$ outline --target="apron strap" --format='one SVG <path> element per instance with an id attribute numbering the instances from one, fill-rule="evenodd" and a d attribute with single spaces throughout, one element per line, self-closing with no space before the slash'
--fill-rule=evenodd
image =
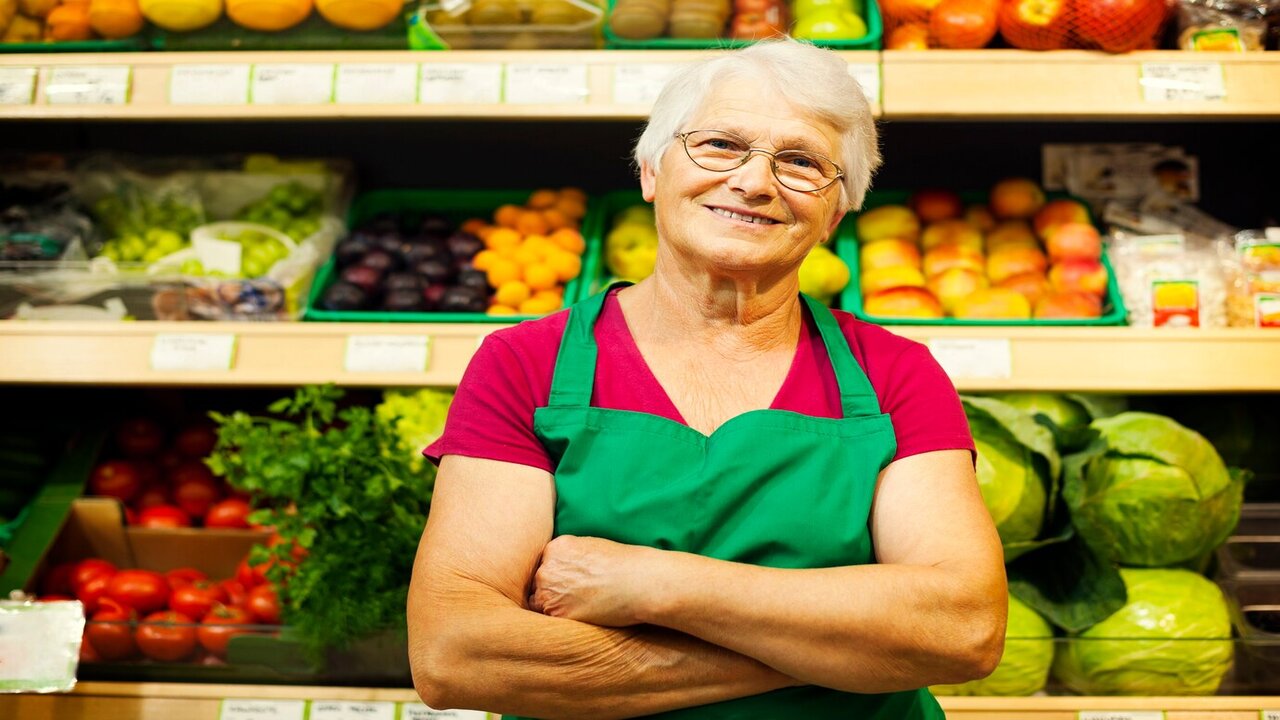
<path id="1" fill-rule="evenodd" d="M 570 308 L 568 321 L 558 353 L 550 391 L 549 407 L 589 407 L 591 399 L 598 354 L 594 334 L 594 326 L 607 296 L 614 288 L 627 286 L 632 283 L 620 282 L 615 283 L 604 290 L 579 302 Z"/>
<path id="2" fill-rule="evenodd" d="M 840 394 L 843 418 L 880 415 L 881 411 L 876 395 L 865 373 L 858 364 L 839 325 L 831 311 L 823 304 L 806 295 L 802 294 L 822 338 L 835 374 Z"/>

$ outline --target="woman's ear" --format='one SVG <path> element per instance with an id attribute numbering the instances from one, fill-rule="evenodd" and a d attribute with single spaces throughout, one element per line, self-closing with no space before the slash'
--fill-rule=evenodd
<path id="1" fill-rule="evenodd" d="M 656 195 L 656 171 L 648 161 L 643 161 L 640 163 L 639 176 L 642 194 L 645 201 L 652 203 Z"/>

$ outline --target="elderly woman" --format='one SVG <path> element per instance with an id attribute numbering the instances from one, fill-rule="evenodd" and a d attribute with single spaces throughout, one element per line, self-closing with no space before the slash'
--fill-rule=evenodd
<path id="1" fill-rule="evenodd" d="M 416 687 L 428 706 L 465 707 L 527 717 L 798 718 L 914 719 L 943 717 L 926 685 L 975 679 L 992 671 L 1002 653 L 1006 596 L 1000 543 L 976 485 L 968 428 L 954 388 L 924 347 L 821 305 L 798 293 L 798 268 L 812 248 L 830 236 L 848 209 L 859 207 L 879 159 L 874 126 L 862 92 L 837 54 L 782 40 L 715 57 L 682 71 L 663 89 L 635 152 L 643 195 L 655 205 L 659 243 L 655 273 L 637 285 L 612 287 L 564 312 L 489 335 L 458 387 L 444 436 L 425 453 L 440 464 L 432 510 L 417 561 L 409 601 L 410 650 Z"/>

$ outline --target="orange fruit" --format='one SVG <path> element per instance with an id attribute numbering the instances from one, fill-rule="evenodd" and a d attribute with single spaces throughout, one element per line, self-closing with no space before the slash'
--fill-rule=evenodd
<path id="1" fill-rule="evenodd" d="M 497 251 L 485 249 L 481 251 L 474 256 L 472 260 L 473 267 L 478 270 L 485 271 L 489 269 L 495 262 L 501 258 Z"/>
<path id="2" fill-rule="evenodd" d="M 533 315 L 540 315 L 549 313 L 560 309 L 563 303 L 559 297 L 545 296 L 531 298 L 520 304 L 519 311 L 522 314 Z"/>
<path id="3" fill-rule="evenodd" d="M 500 251 L 506 249 L 513 249 L 520 245 L 521 241 L 521 234 L 514 230 L 504 227 L 493 229 L 484 240 L 486 244 L 487 248 Z"/>
<path id="4" fill-rule="evenodd" d="M 575 221 L 562 212 L 554 208 L 543 211 L 543 217 L 551 230 L 566 228 L 571 227 L 575 224 Z"/>
<path id="5" fill-rule="evenodd" d="M 547 263 L 555 273 L 558 280 L 562 282 L 567 282 L 578 276 L 581 270 L 581 260 L 579 256 L 568 252 L 558 252 L 548 259 Z"/>
<path id="6" fill-rule="evenodd" d="M 543 262 L 545 255 L 534 247 L 525 242 L 520 245 L 512 254 L 511 259 L 522 266 L 525 267 Z"/>
<path id="7" fill-rule="evenodd" d="M 510 307 L 515 308 L 531 297 L 531 291 L 528 285 L 523 282 L 517 280 L 513 280 L 502 284 L 497 290 L 494 297 L 496 303 Z"/>
<path id="8" fill-rule="evenodd" d="M 547 222 L 540 211 L 533 210 L 524 210 L 515 223 L 514 228 L 523 235 L 545 235 L 549 229 Z"/>
<path id="9" fill-rule="evenodd" d="M 555 286 L 559 280 L 556 271 L 550 265 L 543 263 L 537 263 L 531 265 L 525 266 L 523 272 L 523 278 L 526 284 L 533 290 L 546 290 Z"/>
<path id="10" fill-rule="evenodd" d="M 561 285 L 549 290 L 538 291 L 532 295 L 532 299 L 538 299 L 549 302 L 553 300 L 558 303 L 563 304 L 563 299 L 564 289 Z"/>
<path id="11" fill-rule="evenodd" d="M 462 223 L 460 230 L 470 233 L 474 235 L 481 236 L 482 231 L 489 226 L 487 222 L 479 218 L 471 218 Z"/>
<path id="12" fill-rule="evenodd" d="M 486 273 L 486 277 L 491 287 L 498 288 L 507 283 L 513 281 L 520 280 L 522 275 L 521 266 L 512 260 L 505 258 L 500 258 L 494 262 Z"/>
<path id="13" fill-rule="evenodd" d="M 584 202 L 575 198 L 567 197 L 562 196 L 553 209 L 557 210 L 575 221 L 581 220 L 586 215 L 586 206 Z"/>
<path id="14" fill-rule="evenodd" d="M 526 207 L 534 209 L 542 209 L 549 208 L 555 205 L 559 199 L 559 194 L 555 190 L 547 189 L 539 189 L 532 193 L 526 203 Z"/>
<path id="15" fill-rule="evenodd" d="M 494 304 L 489 307 L 486 314 L 493 316 L 508 316 L 517 314 L 518 311 L 514 308 L 499 304 Z"/>
<path id="16" fill-rule="evenodd" d="M 565 187 L 560 189 L 559 194 L 561 199 L 570 198 L 577 200 L 585 206 L 587 199 L 586 193 L 582 190 L 575 187 Z"/>
<path id="17" fill-rule="evenodd" d="M 585 242 L 580 232 L 571 228 L 562 228 L 551 234 L 550 239 L 561 248 L 567 251 L 580 255 L 585 249 Z"/>
<path id="18" fill-rule="evenodd" d="M 510 204 L 499 206 L 499 208 L 494 212 L 494 222 L 499 225 L 505 227 L 512 228 L 516 227 L 516 223 L 525 211 L 522 207 Z"/>

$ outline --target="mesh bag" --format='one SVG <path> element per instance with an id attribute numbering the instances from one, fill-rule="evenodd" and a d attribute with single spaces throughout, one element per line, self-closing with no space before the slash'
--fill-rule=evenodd
<path id="1" fill-rule="evenodd" d="M 1029 50 L 1076 49 L 1095 49 L 1118 53 L 1141 49 L 1154 49 L 1165 21 L 1171 16 L 1172 0 L 880 0 L 886 27 L 886 49 L 918 49 L 923 41 L 930 47 L 960 49 L 985 47 L 998 36 L 1012 47 Z"/>

